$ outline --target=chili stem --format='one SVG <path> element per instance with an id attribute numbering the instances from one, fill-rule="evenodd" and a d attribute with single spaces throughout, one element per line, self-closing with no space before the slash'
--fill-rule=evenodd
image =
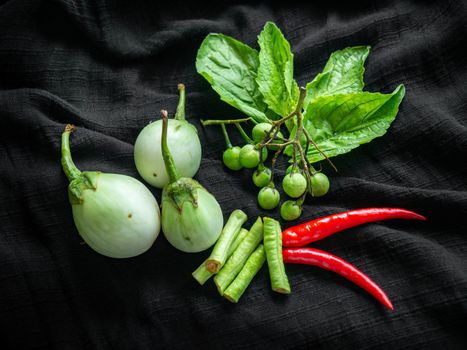
<path id="1" fill-rule="evenodd" d="M 206 263 L 206 269 L 212 273 L 217 273 L 224 264 L 227 259 L 228 250 L 234 241 L 243 224 L 247 221 L 247 215 L 241 210 L 236 209 L 232 212 L 217 241 Z"/>
<path id="2" fill-rule="evenodd" d="M 393 311 L 393 305 L 382 289 L 369 277 L 353 265 L 338 257 L 327 252 L 312 248 L 296 248 L 294 249 L 284 249 L 283 254 L 284 262 L 287 263 L 312 265 L 328 270 L 332 271 L 351 281 L 365 290 L 378 300 L 381 304 Z"/>
<path id="3" fill-rule="evenodd" d="M 271 283 L 271 289 L 279 293 L 288 294 L 291 292 L 288 279 L 286 274 L 282 256 L 282 243 L 281 228 L 279 222 L 265 216 L 264 221 L 263 237 Z"/>
<path id="4" fill-rule="evenodd" d="M 70 182 L 77 178 L 81 175 L 81 171 L 77 168 L 72 159 L 69 140 L 70 134 L 76 129 L 74 125 L 68 124 L 65 128 L 64 132 L 62 133 L 61 144 L 61 162 L 63 170 L 67 178 Z"/>
<path id="5" fill-rule="evenodd" d="M 265 250 L 261 243 L 252 254 L 248 258 L 245 264 L 237 276 L 224 292 L 224 297 L 233 303 L 237 303 L 255 276 L 261 268 L 266 260 Z"/>
<path id="6" fill-rule="evenodd" d="M 246 261 L 261 241 L 263 237 L 263 223 L 260 217 L 258 218 L 250 229 L 249 233 L 243 240 L 214 278 L 214 281 L 220 294 L 223 295 L 225 290 L 235 278 L 242 268 Z"/>

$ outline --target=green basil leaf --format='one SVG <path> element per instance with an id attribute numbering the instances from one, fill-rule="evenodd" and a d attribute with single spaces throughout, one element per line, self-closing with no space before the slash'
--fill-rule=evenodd
<path id="1" fill-rule="evenodd" d="M 280 116 L 285 116 L 293 112 L 298 101 L 299 91 L 297 84 L 293 77 L 293 55 L 290 50 L 290 45 L 285 38 L 277 26 L 273 22 L 268 22 L 258 37 L 258 42 L 260 47 L 258 76 L 256 80 L 262 95 L 269 108 Z"/>
<path id="2" fill-rule="evenodd" d="M 362 91 L 364 84 L 363 80 L 364 68 L 364 63 L 369 53 L 370 46 L 358 46 L 356 47 L 349 47 L 332 53 L 322 73 L 318 74 L 312 82 L 308 83 L 306 87 L 307 91 L 307 95 L 305 101 L 305 107 L 313 99 L 320 96 L 358 92 Z"/>
<path id="3" fill-rule="evenodd" d="M 400 85 L 390 94 L 363 92 L 318 97 L 312 100 L 307 107 L 304 116 L 304 126 L 317 144 L 321 151 L 330 157 L 345 153 L 359 146 L 385 134 L 391 123 L 396 117 L 400 103 L 404 97 L 405 91 L 404 85 Z M 311 163 L 316 162 L 325 158 L 311 144 L 306 155 Z"/>
<path id="4" fill-rule="evenodd" d="M 268 114 L 274 116 L 268 109 L 258 88 L 256 80 L 259 63 L 258 52 L 254 49 L 228 36 L 220 34 L 209 34 L 202 43 L 198 51 L 196 61 L 196 66 L 197 72 L 203 76 L 211 85 L 214 90 L 219 94 L 222 100 L 238 109 L 258 122 L 269 122 Z"/>

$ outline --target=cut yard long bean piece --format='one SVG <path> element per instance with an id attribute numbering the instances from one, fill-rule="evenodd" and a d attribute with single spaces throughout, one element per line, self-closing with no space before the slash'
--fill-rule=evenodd
<path id="1" fill-rule="evenodd" d="M 193 277 L 202 285 L 211 277 L 214 275 L 214 274 L 207 270 L 206 265 L 207 258 L 192 274 Z M 234 241 L 229 248 L 228 255 L 227 253 L 227 258 L 231 256 L 232 254 L 236 249 L 248 233 L 249 231 L 243 228 L 242 228 L 237 235 Z"/>
<path id="2" fill-rule="evenodd" d="M 224 292 L 224 297 L 233 303 L 237 303 L 240 298 L 243 294 L 251 282 L 254 277 L 261 268 L 266 260 L 266 256 L 264 247 L 261 243 L 256 249 L 250 256 L 241 270 L 237 276 Z"/>
<path id="3" fill-rule="evenodd" d="M 263 223 L 260 217 L 258 217 L 249 232 L 221 269 L 214 278 L 214 281 L 220 294 L 223 295 L 225 290 L 229 285 L 233 281 L 244 265 L 248 258 L 252 253 L 261 241 L 263 237 Z"/>
<path id="4" fill-rule="evenodd" d="M 247 220 L 247 215 L 241 210 L 237 209 L 232 212 L 217 241 L 209 257 L 206 262 L 206 269 L 212 273 L 217 273 L 223 265 L 227 259 L 228 251 L 235 239 L 242 226 Z"/>
<path id="5" fill-rule="evenodd" d="M 282 232 L 279 222 L 269 217 L 265 217 L 264 222 L 263 237 L 269 271 L 271 283 L 271 288 L 278 293 L 289 294 L 290 292 L 290 286 L 285 270 L 282 254 Z"/>

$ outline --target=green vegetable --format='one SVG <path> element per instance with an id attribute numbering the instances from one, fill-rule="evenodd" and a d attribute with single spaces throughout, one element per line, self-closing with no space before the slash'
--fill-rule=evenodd
<path id="1" fill-rule="evenodd" d="M 70 202 L 72 206 L 73 219 L 80 235 L 89 246 L 97 252 L 108 257 L 119 258 L 133 257 L 143 253 L 150 248 L 158 236 L 160 229 L 160 213 L 158 203 L 150 191 L 139 181 L 129 176 L 96 172 L 81 172 L 74 164 L 71 155 L 69 140 L 70 133 L 76 128 L 71 125 L 67 125 L 62 135 L 61 153 L 62 157 L 61 161 L 62 167 L 69 181 L 68 192 Z"/>
<path id="2" fill-rule="evenodd" d="M 206 267 L 207 258 L 192 274 L 193 277 L 197 280 L 199 284 L 203 285 L 208 279 L 214 275 L 214 274 L 208 271 Z M 229 248 L 227 255 L 227 258 L 229 258 L 243 240 L 249 232 L 249 231 L 243 228 L 238 232 L 234 241 Z"/>
<path id="3" fill-rule="evenodd" d="M 272 174 L 271 169 L 268 168 L 261 165 L 255 171 L 252 176 L 253 183 L 258 187 L 262 188 L 263 187 L 267 186 L 270 182 L 272 178 Z"/>
<path id="4" fill-rule="evenodd" d="M 241 165 L 240 158 L 241 148 L 238 146 L 234 146 L 226 149 L 223 154 L 223 162 L 226 167 L 232 170 L 236 171 L 241 169 L 244 167 Z"/>
<path id="5" fill-rule="evenodd" d="M 266 210 L 271 210 L 275 208 L 279 203 L 280 199 L 280 195 L 276 188 L 273 186 L 266 186 L 268 187 L 264 187 L 259 191 L 257 199 L 260 206 L 262 208 Z"/>
<path id="6" fill-rule="evenodd" d="M 185 120 L 185 88 L 183 84 L 179 84 L 178 88 L 180 93 L 180 98 L 175 118 L 169 120 L 168 129 L 169 140 L 168 142 L 176 167 L 182 177 L 191 177 L 195 175 L 199 168 L 202 154 L 201 145 L 196 128 Z M 161 147 L 161 142 L 162 120 L 158 120 L 148 125 L 140 132 L 135 143 L 134 152 L 134 159 L 137 170 L 143 179 L 150 184 L 158 188 L 163 188 L 169 181 L 168 174 L 163 159 Z"/>
<path id="7" fill-rule="evenodd" d="M 364 63 L 369 53 L 370 46 L 358 46 L 356 47 L 349 47 L 332 53 L 322 73 L 318 74 L 313 81 L 306 85 L 307 93 L 304 105 L 307 106 L 311 100 L 317 97 L 323 96 L 359 92 L 363 90 L 364 84 L 363 80 L 364 68 Z"/>
<path id="8" fill-rule="evenodd" d="M 273 113 L 269 112 L 257 85 L 256 80 L 259 63 L 258 52 L 250 47 L 230 37 L 220 34 L 209 34 L 204 40 L 199 48 L 196 60 L 196 69 L 211 85 L 214 90 L 219 94 L 222 100 L 238 109 L 247 115 L 252 117 L 256 120 L 262 122 L 267 122 Z"/>
<path id="9" fill-rule="evenodd" d="M 263 231 L 264 237 L 264 243 L 269 271 L 272 289 L 277 292 L 286 294 L 290 294 L 290 287 L 287 276 L 286 274 L 282 256 L 282 231 L 279 222 L 266 216 L 264 219 L 264 227 Z"/>
<path id="10" fill-rule="evenodd" d="M 289 196 L 293 198 L 297 198 L 303 195 L 307 188 L 307 181 L 305 177 L 300 173 L 296 172 L 292 172 L 284 176 L 282 184 L 285 193 Z"/>
<path id="11" fill-rule="evenodd" d="M 240 163 L 240 156 L 241 148 L 237 146 L 233 147 L 228 134 L 226 128 L 225 124 L 221 124 L 221 126 L 227 149 L 224 151 L 223 156 L 223 161 L 224 163 L 229 169 L 234 170 L 239 170 L 243 167 Z"/>
<path id="12" fill-rule="evenodd" d="M 256 149 L 268 149 L 276 151 L 271 161 L 271 179 L 274 179 L 274 167 L 279 155 L 283 153 L 290 157 L 293 170 L 301 175 L 298 186 L 292 181 L 292 177 L 284 178 L 284 191 L 293 197 L 300 197 L 299 206 L 288 204 L 283 206 L 283 216 L 291 219 L 301 214 L 301 205 L 308 192 L 316 197 L 326 194 L 329 188 L 329 179 L 323 174 L 312 179 L 316 171 L 311 164 L 325 159 L 337 171 L 330 158 L 347 152 L 384 134 L 395 117 L 405 92 L 402 84 L 391 94 L 363 92 L 364 64 L 370 50 L 369 46 L 349 47 L 332 53 L 322 72 L 303 88 L 298 86 L 293 77 L 294 69 L 293 56 L 289 44 L 275 23 L 268 22 L 258 37 L 259 52 L 231 38 L 217 34 L 208 36 L 199 50 L 197 58 L 197 69 L 220 95 L 222 99 L 246 113 L 256 125 L 252 131 L 253 141 L 248 137 L 239 125 L 246 118 L 228 121 L 235 124 L 247 144 L 254 144 Z M 240 156 L 240 165 L 253 168 L 262 163 L 251 145 L 242 149 L 245 157 Z M 280 196 L 265 190 L 259 194 L 258 201 L 268 207 L 272 206 L 272 197 L 278 200 Z M 257 176 L 260 170 L 253 177 L 254 184 L 262 186 L 267 180 Z M 284 124 L 290 135 L 285 139 L 280 132 Z M 212 120 L 205 124 L 218 124 L 219 121 Z"/>
<path id="13" fill-rule="evenodd" d="M 207 270 L 213 273 L 217 273 L 226 261 L 228 252 L 230 247 L 235 240 L 236 236 L 247 219 L 247 215 L 241 210 L 236 209 L 232 212 L 217 241 L 206 263 Z"/>
<path id="14" fill-rule="evenodd" d="M 405 87 L 401 84 L 392 94 L 386 94 L 365 92 L 316 97 L 307 107 L 303 122 L 306 129 L 312 135 L 314 140 L 322 151 L 329 157 L 348 152 L 361 144 L 366 143 L 377 137 L 384 135 L 397 114 L 399 106 L 405 94 Z M 314 148 L 310 147 L 307 153 L 308 158 L 312 163 L 324 159 L 323 155 Z"/>
<path id="15" fill-rule="evenodd" d="M 220 294 L 223 295 L 226 289 L 235 278 L 242 268 L 249 257 L 261 241 L 263 237 L 263 222 L 259 216 L 249 231 L 249 232 L 218 273 L 214 276 L 214 281 Z"/>
<path id="16" fill-rule="evenodd" d="M 261 243 L 256 249 L 249 257 L 245 264 L 237 276 L 225 291 L 223 296 L 233 303 L 237 303 L 254 277 L 261 268 L 265 262 L 266 258 L 264 247 Z"/>
<path id="17" fill-rule="evenodd" d="M 281 205 L 280 212 L 282 219 L 287 220 L 285 221 L 290 221 L 298 219 L 301 215 L 302 211 L 302 206 L 294 200 L 287 200 Z"/>
<path id="18" fill-rule="evenodd" d="M 240 152 L 240 163 L 243 167 L 248 168 L 253 168 L 257 167 L 260 162 L 260 161 L 264 161 L 267 157 L 267 149 L 263 148 L 261 152 L 261 158 L 260 156 L 260 152 L 256 146 L 252 144 L 248 144 L 243 146 Z"/>
<path id="19" fill-rule="evenodd" d="M 273 127 L 273 125 L 269 123 L 260 123 L 256 125 L 255 125 L 252 130 L 252 136 L 253 140 L 255 143 L 259 143 L 263 141 L 267 135 L 268 131 L 269 133 Z M 279 131 L 278 130 L 277 137 L 282 138 L 283 138 L 283 134 Z M 269 136 L 273 136 L 272 134 Z"/>
<path id="20" fill-rule="evenodd" d="M 260 153 L 258 149 L 252 144 L 248 144 L 243 146 L 240 152 L 240 163 L 243 167 L 248 168 L 252 168 L 257 167 L 260 161 Z"/>
<path id="21" fill-rule="evenodd" d="M 163 122 L 161 142 L 161 147 L 166 169 L 169 175 L 169 183 L 164 187 L 162 195 L 162 229 L 167 240 L 176 248 L 185 252 L 197 252 L 205 250 L 212 246 L 218 238 L 221 232 L 223 225 L 223 218 L 222 211 L 218 202 L 207 190 L 196 181 L 190 178 L 180 177 L 168 147 L 168 137 L 167 133 L 168 125 L 167 111 L 162 111 L 162 118 Z"/>
<path id="22" fill-rule="evenodd" d="M 252 137 L 254 142 L 256 143 L 260 143 L 267 139 L 265 138 L 268 136 L 268 132 L 270 132 L 270 137 L 273 137 L 275 132 L 274 133 L 273 125 L 269 123 L 260 123 L 256 125 L 255 125 L 252 130 Z M 281 131 L 279 130 L 278 130 L 276 135 L 277 139 L 275 139 L 270 143 L 280 143 L 284 142 L 282 140 L 284 137 Z M 272 150 L 276 150 L 279 148 L 276 146 L 267 146 Z"/>
<path id="23" fill-rule="evenodd" d="M 328 192 L 330 185 L 328 177 L 324 174 L 319 172 L 315 174 L 314 174 L 311 179 L 311 192 L 312 196 L 316 197 L 320 197 L 324 195 Z"/>
<path id="24" fill-rule="evenodd" d="M 290 50 L 290 45 L 284 37 L 278 27 L 273 22 L 267 22 L 263 30 L 258 37 L 258 41 L 260 48 L 258 74 L 256 80 L 264 100 L 269 108 L 281 116 L 286 116 L 294 111 L 298 100 L 299 92 L 298 86 L 293 77 L 293 55 Z"/>

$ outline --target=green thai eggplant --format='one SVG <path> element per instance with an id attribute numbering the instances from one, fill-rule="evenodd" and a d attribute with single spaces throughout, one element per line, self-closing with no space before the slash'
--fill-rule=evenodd
<path id="1" fill-rule="evenodd" d="M 71 125 L 67 125 L 62 135 L 61 156 L 61 163 L 64 171 L 69 181 L 68 192 L 75 224 L 80 235 L 89 246 L 97 252 L 108 257 L 119 258 L 133 257 L 143 253 L 152 246 L 160 231 L 160 212 L 158 204 L 151 192 L 139 181 L 129 176 L 104 173 L 96 171 L 88 172 L 81 172 L 75 165 L 72 160 L 69 142 L 70 133 L 76 128 Z"/>
<path id="2" fill-rule="evenodd" d="M 183 84 L 179 84 L 178 87 L 180 93 L 180 97 L 175 116 L 173 119 L 169 119 L 168 130 L 169 139 L 168 140 L 170 150 L 176 166 L 181 176 L 186 177 L 191 177 L 195 175 L 199 168 L 202 154 L 201 145 L 196 128 L 185 119 L 185 88 Z M 140 132 L 135 143 L 134 152 L 134 159 L 137 170 L 143 179 L 151 185 L 162 189 L 169 181 L 168 174 L 163 159 L 161 147 L 161 139 L 162 121 L 158 120 L 149 124 Z"/>
<path id="3" fill-rule="evenodd" d="M 221 208 L 215 197 L 211 194 L 198 182 L 191 178 L 180 176 L 177 169 L 168 147 L 168 137 L 167 135 L 168 123 L 167 111 L 161 111 L 162 115 L 162 127 L 161 146 L 163 157 L 169 178 L 169 183 L 164 187 L 162 195 L 162 231 L 169 242 L 176 248 L 184 252 L 199 252 L 207 249 L 213 245 L 217 240 L 223 228 L 223 216 Z"/>

